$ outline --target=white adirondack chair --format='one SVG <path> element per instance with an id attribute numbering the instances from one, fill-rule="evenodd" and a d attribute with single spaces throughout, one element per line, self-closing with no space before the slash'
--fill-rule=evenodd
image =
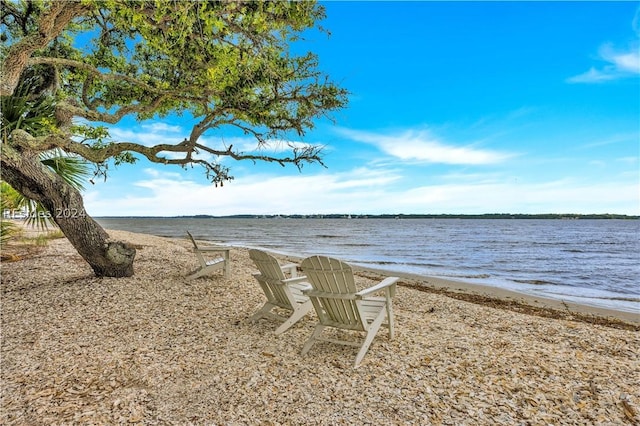
<path id="1" fill-rule="evenodd" d="M 197 258 L 200 266 L 193 272 L 186 277 L 190 280 L 209 274 L 218 270 L 223 270 L 223 274 L 226 279 L 230 276 L 230 248 L 221 246 L 199 246 L 196 242 L 191 233 L 188 230 L 187 233 L 193 245 L 193 251 Z"/>
<path id="2" fill-rule="evenodd" d="M 303 347 L 302 354 L 306 354 L 316 341 L 322 341 L 359 347 L 361 347 L 355 359 L 354 367 L 358 367 L 380 327 L 384 326 L 388 328 L 390 340 L 394 337 L 394 319 L 392 305 L 392 299 L 395 294 L 397 277 L 388 277 L 375 286 L 360 291 L 356 290 L 352 268 L 347 264 L 337 259 L 323 256 L 313 256 L 303 260 L 301 264 L 302 269 L 313 288 L 304 292 L 311 300 L 319 319 L 313 333 Z M 326 327 L 366 332 L 363 343 L 325 338 L 320 335 Z M 375 293 L 383 293 L 382 297 L 371 296 Z"/>
<path id="3" fill-rule="evenodd" d="M 268 300 L 249 320 L 254 321 L 264 317 L 284 321 L 275 331 L 275 334 L 280 334 L 287 330 L 309 312 L 314 309 L 309 298 L 302 294 L 303 290 L 310 288 L 305 276 L 297 276 L 297 265 L 292 263 L 281 266 L 277 260 L 269 254 L 257 249 L 250 249 L 248 253 L 260 272 L 254 275 Z M 270 311 L 277 307 L 293 312 L 288 318 Z"/>

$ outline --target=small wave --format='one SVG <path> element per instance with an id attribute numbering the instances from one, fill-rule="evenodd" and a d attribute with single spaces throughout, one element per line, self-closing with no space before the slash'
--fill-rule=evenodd
<path id="1" fill-rule="evenodd" d="M 513 281 L 518 283 L 536 285 L 557 285 L 559 284 L 553 282 L 542 280 L 534 280 L 536 279 L 526 280 L 514 279 Z"/>
<path id="2" fill-rule="evenodd" d="M 553 246 L 570 245 L 575 243 L 569 242 L 555 241 L 551 242 L 539 241 L 532 241 L 530 244 L 534 246 Z"/>
<path id="3" fill-rule="evenodd" d="M 405 264 L 409 266 L 413 266 L 417 267 L 433 269 L 445 268 L 447 266 L 443 264 L 432 263 L 412 262 L 406 262 Z"/>
<path id="4" fill-rule="evenodd" d="M 598 297 L 598 299 L 609 300 L 616 301 L 620 301 L 631 302 L 640 303 L 640 298 L 626 297 Z"/>
<path id="5" fill-rule="evenodd" d="M 339 238 L 342 236 L 336 235 L 322 234 L 314 236 L 317 238 L 324 238 L 328 239 L 333 238 Z"/>
<path id="6" fill-rule="evenodd" d="M 403 261 L 405 262 L 400 262 L 405 265 L 418 267 L 423 268 L 436 269 L 441 268 L 445 268 L 447 265 L 440 263 L 433 263 L 418 261 L 414 262 L 410 261 Z"/>
<path id="7" fill-rule="evenodd" d="M 421 268 L 428 267 L 439 267 L 444 266 L 437 264 L 427 264 L 419 262 L 410 262 L 394 260 L 380 260 L 382 259 L 370 260 L 372 259 L 366 260 L 363 259 L 356 261 L 361 264 L 374 265 L 397 265 L 401 267 L 417 267 Z"/>
<path id="8" fill-rule="evenodd" d="M 372 262 L 372 264 L 377 265 L 395 265 L 400 264 L 400 263 L 392 261 L 374 261 L 376 262 Z"/>
<path id="9" fill-rule="evenodd" d="M 491 277 L 491 275 L 487 274 L 477 274 L 473 275 L 459 275 L 460 278 L 479 279 L 486 279 Z"/>
<path id="10" fill-rule="evenodd" d="M 469 279 L 486 279 L 491 277 L 491 275 L 487 274 L 447 274 L 437 273 L 436 276 L 448 278 Z"/>

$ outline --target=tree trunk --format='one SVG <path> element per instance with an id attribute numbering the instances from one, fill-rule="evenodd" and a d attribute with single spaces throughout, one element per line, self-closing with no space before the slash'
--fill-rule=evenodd
<path id="1" fill-rule="evenodd" d="M 49 212 L 55 222 L 77 251 L 89 264 L 97 277 L 128 277 L 134 274 L 133 263 L 136 252 L 135 248 L 127 243 L 111 240 L 106 231 L 94 220 L 86 214 L 81 194 L 41 163 L 37 153 L 20 152 L 4 143 L 2 147 L 1 160 L 1 177 L 23 195 L 42 204 Z"/>

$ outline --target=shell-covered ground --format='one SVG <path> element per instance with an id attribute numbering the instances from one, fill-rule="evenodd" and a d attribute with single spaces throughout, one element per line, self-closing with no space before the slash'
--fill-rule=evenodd
<path id="1" fill-rule="evenodd" d="M 305 357 L 299 353 L 316 324 L 315 314 L 308 315 L 281 336 L 273 333 L 278 324 L 269 319 L 252 323 L 247 320 L 266 300 L 252 274 L 256 271 L 245 249 L 232 249 L 232 277 L 218 275 L 188 281 L 184 278 L 197 264 L 186 240 L 169 239 L 112 230 L 112 236 L 138 246 L 134 277 L 97 279 L 66 239 L 51 240 L 47 246 L 21 260 L 1 263 L 1 358 L 0 423 L 8 425 L 97 424 L 401 424 L 446 425 L 585 424 L 604 425 L 637 424 L 640 420 L 640 337 L 637 329 L 621 329 L 562 318 L 547 318 L 465 301 L 401 284 L 394 300 L 396 338 L 390 341 L 384 328 L 379 332 L 359 368 L 351 367 L 358 348 L 318 342 Z M 375 284 L 375 274 L 357 274 L 361 286 Z"/>

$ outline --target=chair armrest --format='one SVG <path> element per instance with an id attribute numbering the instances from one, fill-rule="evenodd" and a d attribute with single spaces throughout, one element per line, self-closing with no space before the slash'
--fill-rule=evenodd
<path id="1" fill-rule="evenodd" d="M 294 277 L 282 280 L 283 283 L 286 284 L 296 284 L 301 282 L 305 282 L 307 281 L 307 277 L 305 276 L 296 276 L 298 277 Z"/>
<path id="2" fill-rule="evenodd" d="M 291 263 L 280 266 L 280 267 L 284 274 L 288 272 L 291 276 L 292 277 L 296 277 L 297 275 L 297 270 L 298 264 L 294 263 Z"/>
<path id="3" fill-rule="evenodd" d="M 207 246 L 203 247 L 199 246 L 199 247 L 194 249 L 194 250 L 202 252 L 219 252 L 228 251 L 232 249 L 230 247 L 220 246 L 219 247 L 213 246 Z"/>
<path id="4" fill-rule="evenodd" d="M 312 288 L 307 290 L 303 290 L 303 294 L 309 297 L 326 298 L 331 299 L 354 300 L 356 299 L 356 293 L 341 294 L 324 292 L 318 291 Z"/>
<path id="5" fill-rule="evenodd" d="M 370 287 L 359 292 L 354 295 L 358 298 L 361 298 L 377 292 L 386 288 L 390 286 L 390 296 L 393 297 L 395 293 L 395 285 L 399 278 L 400 277 L 387 277 L 377 285 Z"/>

